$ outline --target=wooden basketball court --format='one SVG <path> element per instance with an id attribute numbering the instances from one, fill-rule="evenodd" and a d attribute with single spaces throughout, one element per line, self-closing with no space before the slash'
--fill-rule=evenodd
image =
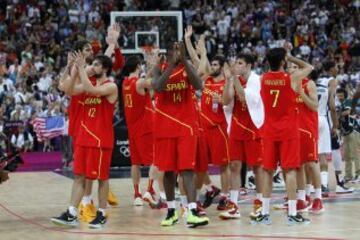
<path id="1" fill-rule="evenodd" d="M 63 176 L 52 172 L 38 172 L 34 173 L 13 173 L 10 180 L 4 184 L 0 185 L 0 240 L 20 239 L 33 240 L 80 239 L 195 239 L 360 239 L 360 192 L 341 196 L 333 194 L 325 204 L 326 211 L 320 216 L 309 215 L 312 223 L 306 226 L 287 226 L 285 220 L 285 211 L 275 210 L 271 212 L 273 224 L 269 226 L 257 225 L 251 225 L 248 216 L 251 210 L 251 202 L 252 196 L 244 196 L 240 204 L 242 219 L 225 221 L 219 219 L 215 204 L 206 210 L 211 221 L 208 226 L 190 229 L 185 226 L 183 218 L 176 226 L 165 228 L 160 226 L 160 221 L 166 214 L 166 210 L 152 210 L 146 204 L 142 207 L 132 207 L 132 190 L 131 179 L 111 179 L 111 187 L 113 191 L 120 199 L 120 206 L 108 210 L 110 216 L 106 227 L 101 230 L 90 230 L 86 224 L 81 224 L 79 228 L 71 229 L 54 226 L 50 221 L 50 217 L 58 215 L 67 208 L 72 183 L 72 179 Z M 280 201 L 284 194 L 274 194 L 274 197 Z M 143 189 L 147 181 L 142 181 Z M 216 182 L 220 181 L 218 177 L 214 177 Z M 98 187 L 95 183 L 94 190 Z M 95 190 L 92 196 L 96 196 Z M 359 188 L 359 184 L 354 186 Z"/>

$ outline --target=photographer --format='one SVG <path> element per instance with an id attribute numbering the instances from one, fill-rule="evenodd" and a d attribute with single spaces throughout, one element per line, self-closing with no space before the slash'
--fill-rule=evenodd
<path id="1" fill-rule="evenodd" d="M 29 132 L 24 130 L 24 126 L 19 126 L 18 129 L 18 133 L 11 136 L 11 144 L 12 146 L 15 150 L 27 152 L 32 150 L 34 141 L 33 138 Z"/>

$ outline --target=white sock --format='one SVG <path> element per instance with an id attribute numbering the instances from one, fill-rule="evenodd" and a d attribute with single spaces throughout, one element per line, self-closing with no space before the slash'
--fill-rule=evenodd
<path id="1" fill-rule="evenodd" d="M 298 190 L 297 194 L 297 198 L 298 200 L 302 200 L 305 201 L 306 199 L 306 191 L 304 190 Z"/>
<path id="2" fill-rule="evenodd" d="M 289 208 L 288 213 L 289 216 L 296 216 L 297 213 L 296 204 L 297 201 L 295 200 L 288 200 L 288 204 Z"/>
<path id="3" fill-rule="evenodd" d="M 328 172 L 324 171 L 322 172 L 321 173 L 321 184 L 326 187 L 328 186 Z"/>
<path id="4" fill-rule="evenodd" d="M 175 209 L 176 208 L 174 199 L 173 201 L 167 201 L 167 205 L 169 209 Z"/>
<path id="5" fill-rule="evenodd" d="M 306 195 L 309 196 L 311 195 L 311 191 L 312 185 L 310 184 L 306 184 Z"/>
<path id="6" fill-rule="evenodd" d="M 315 198 L 323 199 L 322 198 L 322 192 L 321 188 L 317 188 L 316 190 L 315 188 Z"/>
<path id="7" fill-rule="evenodd" d="M 100 211 L 103 215 L 104 217 L 106 214 L 106 209 L 100 208 L 97 210 Z"/>
<path id="8" fill-rule="evenodd" d="M 81 203 L 84 205 L 92 204 L 91 203 L 92 199 L 91 195 L 87 195 L 89 196 L 83 196 Z"/>
<path id="9" fill-rule="evenodd" d="M 253 170 L 249 170 L 248 172 L 247 170 L 247 177 L 249 177 L 254 176 L 254 174 Z"/>
<path id="10" fill-rule="evenodd" d="M 71 215 L 76 217 L 78 212 L 76 207 L 72 206 L 69 206 L 68 211 L 69 209 L 69 212 Z"/>
<path id="11" fill-rule="evenodd" d="M 184 207 L 188 207 L 188 205 L 187 196 L 185 195 L 180 195 L 180 201 L 182 206 Z"/>
<path id="12" fill-rule="evenodd" d="M 192 202 L 188 204 L 189 209 L 191 210 L 192 209 L 196 209 L 197 208 L 197 204 L 194 202 Z"/>
<path id="13" fill-rule="evenodd" d="M 237 205 L 238 201 L 239 191 L 237 190 L 230 190 L 230 198 L 231 202 L 232 202 Z"/>
<path id="14" fill-rule="evenodd" d="M 164 200 L 166 200 L 166 196 L 165 192 L 160 192 L 159 194 L 161 199 Z"/>
<path id="15" fill-rule="evenodd" d="M 333 150 L 332 153 L 332 160 L 335 171 L 341 171 L 342 169 L 342 160 L 341 153 L 340 149 L 336 149 L 338 150 Z"/>
<path id="16" fill-rule="evenodd" d="M 256 199 L 260 200 L 261 202 L 262 200 L 262 193 L 256 193 Z"/>
<path id="17" fill-rule="evenodd" d="M 270 198 L 262 198 L 262 215 L 269 214 L 270 204 Z"/>
<path id="18" fill-rule="evenodd" d="M 196 190 L 196 201 L 200 201 L 200 190 Z"/>

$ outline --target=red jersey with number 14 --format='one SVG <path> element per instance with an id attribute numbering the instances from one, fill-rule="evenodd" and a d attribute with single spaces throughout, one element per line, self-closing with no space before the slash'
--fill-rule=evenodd
<path id="1" fill-rule="evenodd" d="M 289 74 L 285 72 L 277 71 L 279 72 L 268 72 L 262 75 L 261 80 L 261 95 L 264 105 L 265 115 L 265 119 L 262 131 L 263 137 L 269 139 L 276 141 L 280 141 L 299 137 L 298 128 L 298 117 L 296 99 L 296 94 L 291 85 L 291 78 Z"/>
<path id="2" fill-rule="evenodd" d="M 155 117 L 154 132 L 156 138 L 170 138 L 184 136 L 192 136 L 198 134 L 198 122 L 193 95 L 193 91 L 188 78 L 183 64 L 178 64 L 173 70 L 169 78 L 166 82 L 163 90 L 155 93 Z"/>
<path id="3" fill-rule="evenodd" d="M 77 143 L 79 146 L 92 147 L 98 147 L 112 149 L 114 140 L 113 124 L 114 110 L 114 103 L 109 102 L 106 96 L 95 96 L 86 94 L 84 98 L 83 116 L 82 117 L 79 128 L 79 132 L 77 138 Z M 110 83 L 110 81 L 106 81 L 101 85 Z"/>
<path id="4" fill-rule="evenodd" d="M 128 78 L 128 77 L 124 79 L 122 86 L 122 90 L 124 105 L 126 123 L 129 130 L 129 135 L 136 136 L 141 136 L 147 133 L 153 132 L 153 119 L 154 111 L 152 105 L 150 94 L 146 93 L 145 95 L 141 95 L 137 92 L 136 87 L 136 83 L 139 78 L 135 77 Z"/>

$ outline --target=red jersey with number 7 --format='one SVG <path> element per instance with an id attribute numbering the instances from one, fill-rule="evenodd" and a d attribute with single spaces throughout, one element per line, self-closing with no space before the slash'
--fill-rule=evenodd
<path id="1" fill-rule="evenodd" d="M 137 77 L 132 77 L 130 78 L 126 77 L 123 82 L 122 86 L 122 90 L 124 106 L 126 122 L 127 126 L 129 130 L 129 135 L 134 136 L 142 136 L 148 133 L 153 132 L 153 119 L 154 111 L 152 105 L 150 94 L 146 93 L 145 95 L 141 95 L 137 92 L 136 87 L 136 83 L 139 78 Z"/>
<path id="2" fill-rule="evenodd" d="M 156 92 L 155 97 L 155 107 L 154 132 L 156 138 L 172 138 L 184 136 L 192 136 L 198 134 L 198 121 L 193 96 L 193 90 L 188 78 L 183 64 L 178 64 L 173 70 L 162 91 Z"/>
<path id="3" fill-rule="evenodd" d="M 264 124 L 262 129 L 263 139 L 271 139 L 275 141 L 281 141 L 294 138 L 299 137 L 298 128 L 298 117 L 296 99 L 296 94 L 291 85 L 291 78 L 289 74 L 281 71 L 275 72 L 270 71 L 262 75 L 261 80 L 261 96 L 264 104 L 265 116 Z"/>
<path id="4" fill-rule="evenodd" d="M 106 96 L 97 96 L 86 94 L 84 98 L 83 114 L 80 122 L 79 131 L 77 137 L 77 145 L 81 146 L 90 147 L 98 147 L 112 149 L 114 140 L 113 121 L 115 104 L 109 102 Z M 111 83 L 109 81 L 105 81 L 102 85 Z"/>

